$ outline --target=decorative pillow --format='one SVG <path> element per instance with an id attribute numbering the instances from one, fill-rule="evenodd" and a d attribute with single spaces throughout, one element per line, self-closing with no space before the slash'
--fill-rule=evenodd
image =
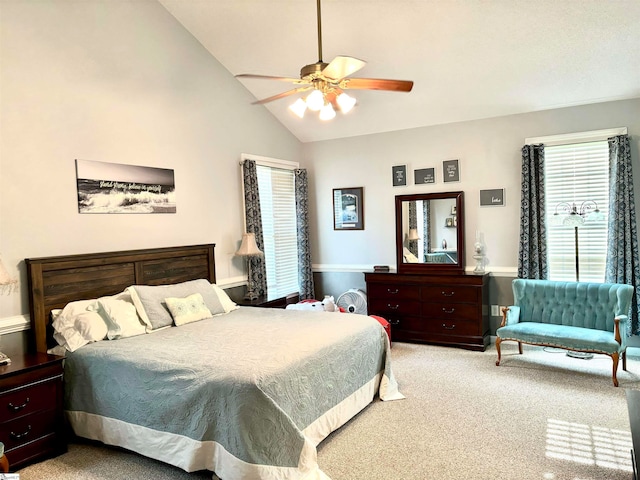
<path id="1" fill-rule="evenodd" d="M 228 313 L 239 308 L 240 308 L 236 303 L 232 301 L 226 292 L 220 287 L 215 284 L 212 284 L 213 289 L 219 299 L 221 304 L 224 309 L 224 313 Z"/>
<path id="2" fill-rule="evenodd" d="M 59 344 L 72 352 L 89 343 L 102 340 L 107 336 L 108 330 L 107 326 L 101 315 L 91 309 L 97 304 L 97 300 L 93 299 L 68 303 L 61 312 L 52 311 L 54 338 Z"/>
<path id="3" fill-rule="evenodd" d="M 165 301 L 174 321 L 176 326 L 178 326 L 212 317 L 211 311 L 207 307 L 201 294 L 200 293 L 196 293 L 183 298 L 166 298 Z"/>
<path id="4" fill-rule="evenodd" d="M 155 286 L 135 285 L 127 288 L 140 317 L 147 327 L 147 331 L 156 330 L 173 324 L 173 319 L 164 299 L 169 298 L 183 298 L 195 293 L 200 293 L 211 314 L 210 316 L 226 312 L 219 297 L 206 279 L 200 279 L 171 285 L 161 286 Z"/>
<path id="5" fill-rule="evenodd" d="M 97 300 L 97 304 L 90 307 L 101 315 L 108 328 L 107 337 L 110 340 L 130 337 L 146 333 L 145 325 L 141 322 L 133 303 L 124 300 L 120 300 L 115 297 L 103 297 Z"/>

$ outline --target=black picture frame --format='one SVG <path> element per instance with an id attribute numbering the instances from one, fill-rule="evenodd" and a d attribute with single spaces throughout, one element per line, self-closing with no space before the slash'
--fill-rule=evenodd
<path id="1" fill-rule="evenodd" d="M 435 168 L 425 168 L 423 169 L 418 169 L 414 170 L 414 183 L 417 185 L 421 184 L 425 184 L 436 183 Z"/>
<path id="2" fill-rule="evenodd" d="M 449 160 L 443 161 L 443 180 L 445 183 L 456 182 L 460 182 L 460 175 L 459 162 L 458 158 L 453 160 Z"/>
<path id="3" fill-rule="evenodd" d="M 398 165 L 392 167 L 392 182 L 393 186 L 407 186 L 406 169 L 406 165 Z"/>
<path id="4" fill-rule="evenodd" d="M 363 187 L 353 187 L 349 188 L 339 188 L 333 189 L 334 230 L 364 230 Z"/>
<path id="5" fill-rule="evenodd" d="M 505 206 L 505 188 L 500 189 L 494 189 L 480 190 L 480 206 Z"/>

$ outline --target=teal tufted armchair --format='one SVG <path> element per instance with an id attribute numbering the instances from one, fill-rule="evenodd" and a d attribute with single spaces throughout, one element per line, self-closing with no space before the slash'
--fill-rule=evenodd
<path id="1" fill-rule="evenodd" d="M 496 365 L 500 365 L 501 357 L 500 345 L 502 341 L 511 340 L 518 342 L 520 355 L 522 352 L 522 343 L 557 347 L 569 350 L 610 355 L 613 361 L 613 384 L 618 387 L 617 371 L 620 354 L 623 360 L 623 369 L 626 370 L 626 345 L 628 333 L 628 318 L 634 289 L 631 285 L 619 284 L 580 282 L 566 282 L 542 280 L 515 279 L 512 284 L 514 296 L 514 305 L 504 309 L 502 323 L 497 330 L 496 348 L 498 355 Z"/>

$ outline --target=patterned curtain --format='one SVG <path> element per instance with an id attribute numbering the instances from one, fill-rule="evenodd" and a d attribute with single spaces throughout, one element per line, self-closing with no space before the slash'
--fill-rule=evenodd
<path id="1" fill-rule="evenodd" d="M 545 213 L 544 168 L 544 145 L 525 145 L 522 149 L 521 213 L 520 226 L 520 240 L 518 266 L 518 277 L 528 279 L 546 279 L 548 275 L 546 226 Z"/>
<path id="2" fill-rule="evenodd" d="M 247 233 L 254 232 L 257 246 L 260 250 L 264 251 L 264 243 L 261 216 L 260 200 L 256 167 L 255 161 L 247 159 L 243 164 L 243 175 Z M 250 269 L 255 292 L 259 295 L 265 295 L 267 292 L 267 278 L 264 257 L 249 257 L 248 260 L 252 264 Z"/>
<path id="3" fill-rule="evenodd" d="M 610 175 L 609 210 L 606 268 L 605 281 L 611 283 L 620 283 L 634 285 L 635 291 L 630 316 L 631 320 L 629 334 L 636 335 L 640 333 L 638 314 L 638 307 L 640 303 L 640 261 L 638 251 L 638 242 L 630 146 L 629 135 L 622 135 L 608 139 L 609 147 L 609 169 Z"/>
<path id="4" fill-rule="evenodd" d="M 423 250 L 425 254 L 430 253 L 431 251 L 430 232 L 431 234 L 431 222 L 430 201 L 426 200 L 423 203 Z"/>
<path id="5" fill-rule="evenodd" d="M 296 169 L 294 172 L 295 185 L 294 186 L 295 192 L 297 227 L 298 254 L 299 286 L 300 289 L 299 294 L 301 300 L 314 298 L 314 283 L 312 269 L 309 235 L 308 206 L 308 186 L 307 173 L 306 169 Z"/>
<path id="6" fill-rule="evenodd" d="M 417 213 L 416 202 L 412 201 L 409 204 L 409 227 L 410 231 L 413 229 L 417 229 Z M 406 242 L 408 243 L 407 247 L 410 252 L 417 257 L 418 255 L 418 240 L 412 240 L 410 239 Z"/>

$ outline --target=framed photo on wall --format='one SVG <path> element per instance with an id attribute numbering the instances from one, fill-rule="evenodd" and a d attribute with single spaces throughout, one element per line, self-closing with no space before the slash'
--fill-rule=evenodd
<path id="1" fill-rule="evenodd" d="M 480 206 L 505 206 L 505 189 L 489 189 L 487 190 L 480 190 Z"/>
<path id="2" fill-rule="evenodd" d="M 351 188 L 347 188 L 333 189 L 334 230 L 364 230 L 363 187 L 355 187 Z"/>
<path id="3" fill-rule="evenodd" d="M 423 169 L 418 169 L 414 170 L 414 182 L 416 185 L 420 184 L 424 184 L 435 183 L 435 168 L 425 168 Z"/>
<path id="4" fill-rule="evenodd" d="M 398 165 L 392 167 L 393 182 L 393 186 L 407 186 L 406 171 L 406 165 Z"/>
<path id="5" fill-rule="evenodd" d="M 456 160 L 451 160 L 443 161 L 443 180 L 445 183 L 452 182 L 459 182 L 460 180 L 459 160 L 455 159 Z"/>

